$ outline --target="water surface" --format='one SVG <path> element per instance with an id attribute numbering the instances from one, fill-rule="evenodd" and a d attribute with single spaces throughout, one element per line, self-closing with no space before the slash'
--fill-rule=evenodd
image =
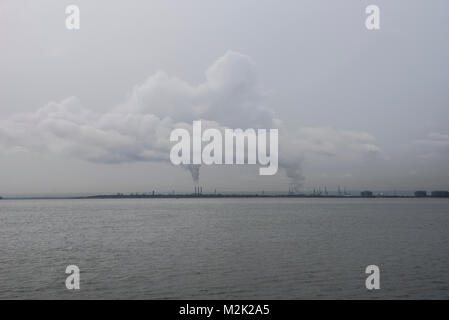
<path id="1" fill-rule="evenodd" d="M 443 199 L 238 199 L 124 199 L 100 200 L 0 200 L 0 298 L 47 298 L 182 299 L 268 299 L 335 298 L 340 299 L 375 298 L 449 298 L 449 200 Z M 81 290 L 76 292 L 65 289 L 65 267 L 73 263 L 81 268 Z M 377 264 L 381 270 L 381 289 L 374 292 L 365 289 L 365 266 Z"/>

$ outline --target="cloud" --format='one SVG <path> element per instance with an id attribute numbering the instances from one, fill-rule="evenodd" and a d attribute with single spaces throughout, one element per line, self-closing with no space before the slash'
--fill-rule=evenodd
<path id="1" fill-rule="evenodd" d="M 57 153 L 99 163 L 116 163 L 146 161 L 169 161 L 170 133 L 176 127 L 190 128 L 193 120 L 208 120 L 208 125 L 235 128 L 279 128 L 280 135 L 279 165 L 290 179 L 295 188 L 300 188 L 304 178 L 301 167 L 304 157 L 317 156 L 348 158 L 381 154 L 380 148 L 376 146 L 374 137 L 364 132 L 350 131 L 325 127 L 302 127 L 293 132 L 286 129 L 281 120 L 277 119 L 274 111 L 264 106 L 265 93 L 258 87 L 256 65 L 249 57 L 239 53 L 229 51 L 217 60 L 206 70 L 204 83 L 194 85 L 160 71 L 151 76 L 143 83 L 134 87 L 131 94 L 121 103 L 104 113 L 99 113 L 82 105 L 78 98 L 70 97 L 59 102 L 51 102 L 32 113 L 16 114 L 0 121 L 0 146 L 5 150 L 22 150 Z M 199 167 L 188 167 L 194 179 L 199 179 Z"/>
<path id="2" fill-rule="evenodd" d="M 305 127 L 299 129 L 296 143 L 301 150 L 308 153 L 331 156 L 348 159 L 348 158 L 352 159 L 367 155 L 378 156 L 382 154 L 381 149 L 377 146 L 375 137 L 367 133 L 363 132 L 338 129 L 327 127 Z"/>
<path id="3" fill-rule="evenodd" d="M 438 133 L 432 132 L 434 133 L 430 133 L 424 138 L 416 140 L 415 143 L 419 144 L 420 145 L 432 147 L 436 148 L 441 149 L 449 150 L 449 135 L 447 134 Z"/>
<path id="4" fill-rule="evenodd" d="M 445 158 L 449 153 L 449 135 L 447 134 L 434 132 L 428 133 L 425 137 L 418 139 L 414 140 L 412 144 L 415 149 L 415 151 L 418 155 L 416 157 L 422 160 L 429 160 L 438 159 L 442 157 Z"/>
<path id="5" fill-rule="evenodd" d="M 229 51 L 212 64 L 206 71 L 204 82 L 197 86 L 193 86 L 178 78 L 169 76 L 162 70 L 151 76 L 142 84 L 134 88 L 129 99 L 118 107 L 117 111 L 121 113 L 146 114 L 153 114 L 160 118 L 169 117 L 176 122 L 185 122 L 190 123 L 194 120 L 202 119 L 211 120 L 218 120 L 223 126 L 234 127 L 248 126 L 253 127 L 265 127 L 271 124 L 274 115 L 273 111 L 263 107 L 263 93 L 257 86 L 257 79 L 254 62 L 247 56 L 234 52 Z"/>

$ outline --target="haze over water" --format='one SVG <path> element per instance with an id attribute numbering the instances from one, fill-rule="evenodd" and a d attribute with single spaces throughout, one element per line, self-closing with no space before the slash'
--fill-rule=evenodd
<path id="1" fill-rule="evenodd" d="M 269 299 L 333 298 L 344 299 L 369 298 L 449 298 L 449 254 L 449 201 L 444 199 L 269 199 L 125 199 L 101 200 L 0 200 L 0 298 L 77 298 L 212 299 Z M 75 263 L 81 270 L 81 289 L 75 292 L 65 289 L 65 267 Z M 365 266 L 372 264 L 380 266 L 380 290 L 368 292 L 365 287 Z"/>

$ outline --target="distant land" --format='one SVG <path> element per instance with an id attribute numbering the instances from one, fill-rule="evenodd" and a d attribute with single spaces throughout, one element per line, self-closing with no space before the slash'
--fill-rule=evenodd
<path id="1" fill-rule="evenodd" d="M 376 194 L 370 191 L 363 191 L 356 195 L 350 194 L 337 194 L 309 193 L 295 193 L 291 192 L 287 193 L 267 193 L 263 192 L 259 193 L 219 193 L 215 192 L 211 193 L 202 193 L 199 189 L 192 193 L 157 193 L 153 191 L 152 193 L 135 193 L 125 194 L 121 193 L 113 194 L 106 194 L 79 196 L 25 196 L 21 197 L 15 196 L 0 198 L 4 200 L 49 199 L 161 199 L 200 198 L 346 198 L 344 199 L 351 198 L 449 198 L 449 191 L 433 191 L 429 193 L 425 191 L 417 191 L 412 195 L 404 195 L 398 194 L 388 195 L 381 193 Z"/>

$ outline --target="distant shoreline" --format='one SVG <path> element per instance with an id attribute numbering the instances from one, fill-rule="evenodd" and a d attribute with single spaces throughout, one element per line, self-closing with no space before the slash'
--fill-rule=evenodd
<path id="1" fill-rule="evenodd" d="M 411 198 L 428 199 L 426 198 L 435 199 L 449 199 L 448 197 L 441 197 L 431 196 L 419 197 L 412 195 L 375 195 L 371 196 L 351 195 L 318 195 L 296 194 L 153 194 L 138 194 L 130 195 L 121 194 L 117 195 L 102 195 L 80 196 L 63 196 L 59 197 L 55 196 L 17 197 L 6 197 L 0 198 L 0 200 L 61 200 L 104 199 L 208 199 L 231 198 L 299 198 L 342 199 L 357 199 L 394 198 Z"/>

